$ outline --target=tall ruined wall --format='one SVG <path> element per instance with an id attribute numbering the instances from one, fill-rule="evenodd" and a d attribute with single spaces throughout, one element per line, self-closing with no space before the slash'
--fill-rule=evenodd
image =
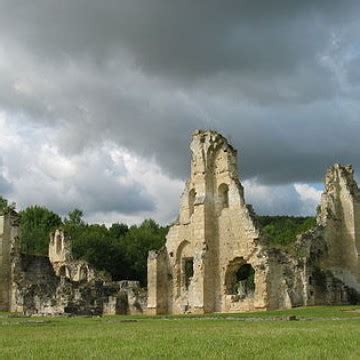
<path id="1" fill-rule="evenodd" d="M 345 166 L 336 164 L 327 171 L 325 182 L 326 187 L 321 199 L 320 211 L 318 219 L 319 225 L 324 229 L 323 232 L 327 248 L 327 256 L 321 260 L 321 266 L 326 269 L 332 272 L 335 277 L 343 282 L 348 286 L 360 292 L 360 200 L 360 193 L 356 182 L 354 179 L 354 174 L 352 166 Z"/>
<path id="2" fill-rule="evenodd" d="M 11 254 L 14 243 L 17 236 L 18 229 L 17 218 L 11 209 L 10 209 L 1 214 L 0 215 L 0 310 L 4 311 L 8 311 L 10 309 L 11 297 Z"/>
<path id="3" fill-rule="evenodd" d="M 178 221 L 170 228 L 167 239 L 165 252 L 167 256 L 161 260 L 153 254 L 149 257 L 149 299 L 149 311 L 154 311 L 153 304 L 167 302 L 167 308 L 169 313 L 228 311 L 262 309 L 266 307 L 266 272 L 263 259 L 259 254 L 261 250 L 258 231 L 250 208 L 245 204 L 242 187 L 237 174 L 236 150 L 218 133 L 211 131 L 198 131 L 193 134 L 191 146 L 192 155 L 191 176 L 187 182 L 182 196 Z M 246 264 L 255 269 L 255 292 L 246 296 L 240 296 L 231 290 L 235 275 L 241 266 Z M 165 298 L 153 297 L 159 293 L 153 289 L 160 287 L 159 281 L 152 281 L 156 278 L 153 265 L 155 261 L 158 266 L 167 267 L 167 276 L 160 277 L 166 283 L 161 285 L 163 289 L 166 285 Z"/>
<path id="4" fill-rule="evenodd" d="M 269 267 L 272 271 L 269 280 L 269 298 L 270 308 L 292 307 L 302 305 L 321 305 L 358 303 L 360 299 L 360 270 L 359 253 L 360 235 L 359 231 L 360 219 L 360 193 L 354 178 L 354 173 L 351 166 L 336 164 L 328 169 L 325 178 L 325 189 L 322 195 L 317 220 L 317 225 L 311 230 L 299 236 L 296 242 L 294 251 L 290 253 L 278 250 L 268 253 L 268 261 L 272 263 Z"/>

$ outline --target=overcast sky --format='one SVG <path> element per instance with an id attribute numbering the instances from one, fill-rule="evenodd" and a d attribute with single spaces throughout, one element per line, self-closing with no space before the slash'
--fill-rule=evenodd
<path id="1" fill-rule="evenodd" d="M 313 213 L 319 198 L 325 169 L 334 162 L 352 163 L 360 173 L 360 5 L 360 1 L 238 0 L 0 0 L 0 194 L 16 202 L 19 208 L 40 203 L 64 215 L 75 206 L 83 209 L 89 221 L 107 222 L 120 221 L 134 223 L 150 216 L 165 224 L 176 216 L 180 195 L 189 172 L 189 143 L 193 129 L 210 128 L 223 132 L 239 151 L 239 174 L 244 185 L 247 202 L 252 203 L 258 213 L 304 215 Z"/>

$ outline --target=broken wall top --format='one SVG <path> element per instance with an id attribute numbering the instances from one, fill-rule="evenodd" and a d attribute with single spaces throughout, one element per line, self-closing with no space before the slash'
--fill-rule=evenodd
<path id="1" fill-rule="evenodd" d="M 205 175 L 206 173 L 216 171 L 217 173 L 228 170 L 232 176 L 237 177 L 237 152 L 227 140 L 227 139 L 215 131 L 207 130 L 196 130 L 192 136 L 192 141 L 190 147 L 192 152 L 191 173 L 192 177 L 198 175 Z M 227 155 L 222 164 L 216 164 L 216 156 L 221 148 Z"/>
<path id="2" fill-rule="evenodd" d="M 354 171 L 352 165 L 335 164 L 327 170 L 325 178 L 325 189 L 321 197 L 320 210 L 318 217 L 318 223 L 325 226 L 329 219 L 341 219 L 343 215 L 343 210 L 348 204 L 352 207 L 356 204 L 360 202 L 360 195 L 358 185 L 354 178 Z"/>
<path id="3" fill-rule="evenodd" d="M 72 246 L 70 237 L 66 235 L 65 231 L 58 229 L 50 234 L 49 253 L 49 258 L 52 263 L 72 261 Z"/>

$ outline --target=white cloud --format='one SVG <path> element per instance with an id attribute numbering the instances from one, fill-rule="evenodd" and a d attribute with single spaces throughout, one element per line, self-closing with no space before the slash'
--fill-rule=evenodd
<path id="1" fill-rule="evenodd" d="M 298 193 L 303 204 L 302 209 L 302 213 L 314 213 L 317 206 L 319 205 L 322 191 L 319 190 L 312 186 L 308 184 L 303 184 L 295 183 L 294 187 L 297 193 Z"/>
<path id="2" fill-rule="evenodd" d="M 315 213 L 317 205 L 319 204 L 321 192 L 315 188 L 308 184 L 301 184 L 275 185 L 273 186 L 260 184 L 256 178 L 244 181 L 245 193 L 247 202 L 252 204 L 257 212 L 262 215 L 292 215 L 313 216 Z"/>
<path id="3" fill-rule="evenodd" d="M 109 224 L 113 221 L 123 221 L 131 223 L 139 222 L 146 217 L 153 217 L 163 223 L 167 223 L 175 216 L 177 209 L 177 204 L 183 185 L 182 181 L 170 178 L 163 174 L 160 167 L 153 161 L 145 160 L 111 142 L 103 142 L 79 154 L 62 154 L 52 141 L 56 135 L 53 131 L 45 128 L 28 129 L 26 135 L 16 126 L 10 125 L 11 118 L 4 114 L 0 115 L 0 149 L 2 162 L 0 167 L 1 173 L 6 174 L 6 179 L 11 183 L 12 187 L 5 195 L 16 201 L 21 208 L 34 204 L 46 206 L 64 215 L 70 210 L 75 207 L 83 209 L 89 221 L 99 221 Z"/>

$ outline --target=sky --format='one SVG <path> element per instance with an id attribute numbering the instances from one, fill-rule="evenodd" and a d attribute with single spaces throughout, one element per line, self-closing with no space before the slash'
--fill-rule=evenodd
<path id="1" fill-rule="evenodd" d="M 88 221 L 106 223 L 119 222 L 138 223 L 149 216 L 166 225 L 176 217 L 185 179 L 189 176 L 191 133 L 197 128 L 218 130 L 238 149 L 239 175 L 245 189 L 246 200 L 260 214 L 312 215 L 319 201 L 325 171 L 333 162 L 350 163 L 360 172 L 360 39 L 360 1 L 304 0 L 196 0 L 169 1 L 165 0 L 0 0 L 0 194 L 16 203 L 19 209 L 34 204 L 46 206 L 62 215 L 74 208 L 82 208 Z"/>

